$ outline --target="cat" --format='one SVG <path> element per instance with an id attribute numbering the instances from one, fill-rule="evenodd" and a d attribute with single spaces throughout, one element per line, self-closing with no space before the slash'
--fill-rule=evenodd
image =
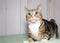
<path id="1" fill-rule="evenodd" d="M 52 19 L 49 21 L 43 18 L 42 13 L 41 7 L 39 5 L 36 9 L 32 9 L 30 10 L 26 8 L 26 20 L 28 25 L 27 28 L 28 26 L 27 31 L 29 37 L 28 40 L 29 42 L 33 41 L 44 40 L 49 40 L 54 37 L 55 34 L 56 38 L 58 38 L 58 27 L 54 19 Z"/>

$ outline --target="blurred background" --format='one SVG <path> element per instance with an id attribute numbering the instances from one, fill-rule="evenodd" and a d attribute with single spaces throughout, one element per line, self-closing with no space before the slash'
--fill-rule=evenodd
<path id="1" fill-rule="evenodd" d="M 52 18 L 56 20 L 57 25 L 58 23 L 59 31 L 60 34 L 60 0 L 0 0 L 0 35 L 6 35 L 19 34 L 25 34 L 26 32 L 26 25 L 27 27 L 26 22 L 26 12 L 25 7 L 27 7 L 29 9 L 34 9 L 40 4 L 41 5 L 43 18 L 48 20 L 52 19 Z"/>

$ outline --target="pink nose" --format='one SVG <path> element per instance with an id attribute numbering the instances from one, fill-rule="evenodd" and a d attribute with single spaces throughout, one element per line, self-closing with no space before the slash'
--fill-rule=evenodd
<path id="1" fill-rule="evenodd" d="M 32 19 L 36 19 L 36 17 L 32 17 Z"/>

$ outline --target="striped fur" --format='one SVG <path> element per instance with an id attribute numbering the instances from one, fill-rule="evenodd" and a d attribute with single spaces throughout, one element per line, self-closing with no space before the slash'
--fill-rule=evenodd
<path id="1" fill-rule="evenodd" d="M 29 37 L 29 41 L 36 40 L 40 40 L 45 39 L 50 40 L 52 37 L 53 39 L 53 37 L 55 34 L 57 39 L 58 37 L 58 27 L 54 19 L 52 19 L 49 21 L 45 19 L 42 18 L 41 8 L 40 7 L 36 8 L 38 9 L 26 10 L 27 15 L 26 13 L 26 18 L 28 25 L 28 31 L 27 29 L 28 33 L 27 31 Z M 38 21 L 39 21 L 39 22 L 38 23 Z"/>

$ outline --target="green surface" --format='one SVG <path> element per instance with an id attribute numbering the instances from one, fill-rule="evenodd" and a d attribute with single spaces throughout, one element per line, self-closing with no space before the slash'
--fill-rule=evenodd
<path id="1" fill-rule="evenodd" d="M 55 40 L 43 41 L 42 41 L 30 42 L 31 43 L 60 43 L 60 39 L 55 39 Z M 26 43 L 30 43 L 27 41 L 23 42 Z"/>
<path id="2" fill-rule="evenodd" d="M 25 34 L 22 34 L 18 35 L 12 35 L 4 36 L 0 36 L 0 43 L 22 43 L 25 39 L 26 41 L 27 35 Z"/>
<path id="3" fill-rule="evenodd" d="M 25 34 L 21 34 L 19 35 L 12 35 L 4 36 L 0 36 L 0 43 L 22 43 L 27 39 L 27 35 Z M 37 42 L 32 42 L 35 43 L 60 43 L 60 38 L 58 39 L 56 39 L 50 40 L 46 42 L 39 41 Z"/>

